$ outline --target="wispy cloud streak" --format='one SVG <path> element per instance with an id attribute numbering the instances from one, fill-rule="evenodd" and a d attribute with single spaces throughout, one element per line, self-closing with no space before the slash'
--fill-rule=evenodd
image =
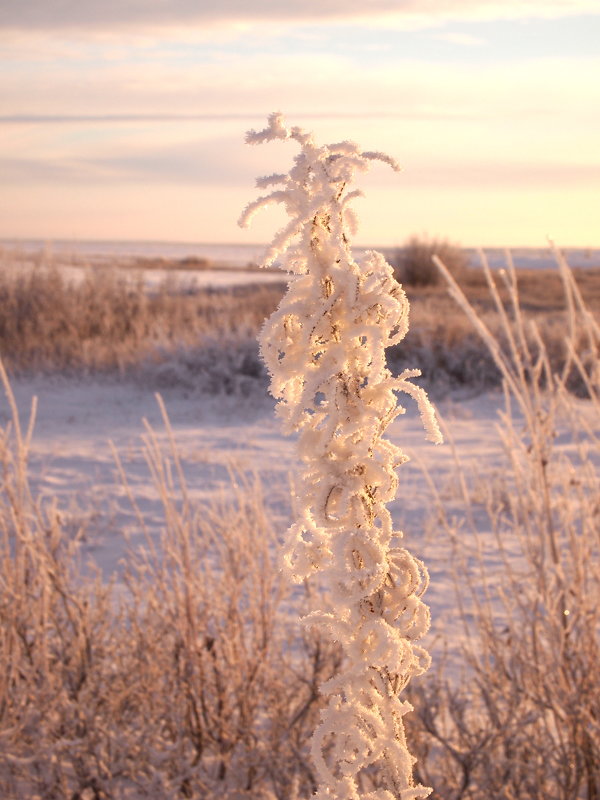
<path id="1" fill-rule="evenodd" d="M 60 4 L 44 0 L 28 0 L 24 2 L 7 2 L 0 5 L 0 28 L 20 30 L 92 29 L 113 29 L 117 27 L 231 23 L 240 24 L 267 21 L 285 23 L 328 21 L 376 20 L 382 18 L 401 26 L 405 24 L 411 27 L 426 26 L 440 19 L 488 19 L 553 18 L 577 14 L 600 14 L 597 0 L 529 0 L 430 0 L 426 5 L 420 0 L 372 0 L 367 4 L 362 0 L 255 0 L 251 4 L 244 0 L 221 0 L 217 3 L 199 2 L 195 0 L 170 0 L 169 4 L 156 0 L 134 3 L 117 0 L 64 0 Z"/>
<path id="2" fill-rule="evenodd" d="M 212 121 L 245 121 L 264 120 L 266 112 L 244 112 L 239 113 L 157 114 L 28 114 L 0 115 L 0 125 L 44 124 L 53 125 L 80 124 L 104 124 L 157 123 Z M 294 112 L 294 116 L 306 120 L 366 120 L 421 120 L 426 121 L 463 120 L 480 118 L 480 114 L 460 112 L 431 112 L 383 111 L 371 110 L 367 112 L 337 111 L 333 110 L 326 112 L 308 112 L 300 111 Z"/>

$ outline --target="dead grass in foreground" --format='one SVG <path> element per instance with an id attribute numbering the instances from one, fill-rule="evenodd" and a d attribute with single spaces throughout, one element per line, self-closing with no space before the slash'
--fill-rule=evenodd
<path id="1" fill-rule="evenodd" d="M 151 428 L 146 428 L 147 461 L 165 512 L 162 541 L 147 540 L 146 552 L 128 552 L 121 585 L 91 579 L 78 558 L 79 533 L 66 530 L 55 502 L 32 495 L 26 462 L 34 424 L 22 427 L 8 380 L 2 375 L 13 419 L 0 431 L 0 797 L 14 800 L 308 800 L 317 788 L 308 746 L 322 702 L 317 687 L 340 668 L 337 648 L 289 622 L 312 605 L 307 591 L 290 596 L 275 562 L 276 538 L 256 479 L 232 474 L 230 491 L 206 506 L 192 502 L 172 434 L 162 449 Z M 432 487 L 431 526 L 452 545 L 457 626 L 465 631 L 464 675 L 446 675 L 443 663 L 411 688 L 408 736 L 418 757 L 417 778 L 434 787 L 435 800 L 596 800 L 600 795 L 600 484 L 597 461 L 600 412 L 600 328 L 569 283 L 571 313 L 565 327 L 569 364 L 579 371 L 590 401 L 583 405 L 565 390 L 566 371 L 556 376 L 543 341 L 537 353 L 528 346 L 526 317 L 500 313 L 508 346 L 503 349 L 457 291 L 459 302 L 487 343 L 505 382 L 505 411 L 500 419 L 506 460 L 501 477 L 476 501 L 457 463 L 457 485 L 463 504 L 458 514 L 447 514 L 442 496 Z M 576 452 L 568 458 L 556 439 L 559 420 L 567 418 Z M 482 532 L 492 538 L 501 564 L 491 572 L 483 554 Z M 378 775 L 370 772 L 362 776 L 361 794 L 378 790 Z M 576 342 L 583 336 L 591 362 L 586 368 Z M 135 505 L 141 533 L 145 528 L 143 513 Z"/>

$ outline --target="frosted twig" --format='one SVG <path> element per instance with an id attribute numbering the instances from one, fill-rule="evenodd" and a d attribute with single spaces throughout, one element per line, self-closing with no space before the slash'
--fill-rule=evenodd
<path id="1" fill-rule="evenodd" d="M 260 181 L 261 187 L 276 181 L 283 188 L 248 205 L 241 219 L 245 224 L 256 210 L 272 202 L 283 202 L 291 222 L 276 235 L 265 262 L 280 258 L 281 268 L 295 274 L 277 311 L 266 321 L 260 336 L 261 353 L 271 376 L 271 390 L 286 432 L 299 432 L 298 453 L 303 465 L 297 489 L 297 518 L 288 531 L 282 561 L 293 581 L 300 582 L 321 571 L 331 592 L 334 611 L 314 611 L 304 622 L 322 627 L 343 646 L 346 658 L 340 673 L 320 688 L 329 700 L 312 741 L 312 753 L 320 783 L 317 800 L 416 800 L 427 797 L 431 790 L 415 784 L 412 774 L 413 759 L 407 747 L 402 718 L 412 707 L 398 698 L 398 692 L 428 667 L 429 657 L 416 642 L 429 628 L 429 611 L 420 598 L 428 583 L 426 568 L 403 548 L 391 546 L 403 533 L 394 530 L 386 504 L 394 498 L 399 483 L 395 469 L 408 459 L 400 447 L 383 438 L 387 427 L 404 410 L 397 405 L 396 392 L 405 391 L 416 401 L 429 440 L 439 443 L 442 439 L 433 408 L 424 390 L 410 381 L 421 373 L 408 369 L 395 379 L 386 366 L 384 348 L 402 341 L 408 329 L 408 299 L 382 255 L 369 251 L 360 265 L 352 257 L 349 238 L 357 220 L 349 204 L 362 193 L 350 188 L 357 171 L 364 172 L 377 160 L 399 169 L 396 161 L 382 153 L 361 151 L 352 141 L 317 147 L 311 135 L 298 128 L 288 129 L 280 114 L 273 114 L 265 130 L 246 136 L 250 143 L 293 138 L 301 149 L 289 174 Z M 362 790 L 375 766 L 385 789 Z"/>

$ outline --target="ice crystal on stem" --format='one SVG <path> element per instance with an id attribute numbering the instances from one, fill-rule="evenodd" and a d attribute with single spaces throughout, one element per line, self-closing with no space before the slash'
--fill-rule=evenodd
<path id="1" fill-rule="evenodd" d="M 298 518 L 288 531 L 283 560 L 294 581 L 302 581 L 321 571 L 331 592 L 333 610 L 310 613 L 305 622 L 325 627 L 345 650 L 344 667 L 321 688 L 329 700 L 311 744 L 320 784 L 316 797 L 323 800 L 416 800 L 427 797 L 431 790 L 413 782 L 413 759 L 406 744 L 403 717 L 412 707 L 398 696 L 413 676 L 421 674 L 429 665 L 429 655 L 416 643 L 429 628 L 429 610 L 420 598 L 428 582 L 423 564 L 397 543 L 403 533 L 394 530 L 387 504 L 395 497 L 398 485 L 396 468 L 408 460 L 401 448 L 384 438 L 385 429 L 404 409 L 397 404 L 396 391 L 406 392 L 417 401 L 428 439 L 438 444 L 442 438 L 426 392 L 411 381 L 420 371 L 408 370 L 394 378 L 386 366 L 384 349 L 403 340 L 408 328 L 408 300 L 381 253 L 369 252 L 360 265 L 352 259 L 349 237 L 356 222 L 349 202 L 361 193 L 349 188 L 357 171 L 366 171 L 376 159 L 398 169 L 396 162 L 382 153 L 362 152 L 353 141 L 318 147 L 311 135 L 296 127 L 288 128 L 280 114 L 272 114 L 264 131 L 247 133 L 247 143 L 256 144 L 276 139 L 295 140 L 301 147 L 289 174 L 258 179 L 258 187 L 279 187 L 246 206 L 239 223 L 245 226 L 258 210 L 273 203 L 283 203 L 291 221 L 275 237 L 266 256 L 267 265 L 278 259 L 290 276 L 287 294 L 263 328 L 260 337 L 261 352 L 271 376 L 271 390 L 286 432 L 299 432 L 298 449 L 303 466 L 298 485 Z"/>

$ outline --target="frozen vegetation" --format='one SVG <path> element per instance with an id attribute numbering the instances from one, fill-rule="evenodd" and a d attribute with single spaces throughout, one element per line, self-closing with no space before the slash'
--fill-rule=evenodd
<path id="1" fill-rule="evenodd" d="M 421 598 L 427 583 L 427 568 L 400 544 L 403 534 L 395 529 L 387 504 L 396 498 L 398 486 L 397 468 L 407 461 L 404 451 L 384 437 L 387 427 L 406 410 L 397 403 L 396 392 L 405 392 L 417 403 L 428 438 L 438 445 L 443 439 L 426 392 L 411 381 L 420 375 L 419 370 L 405 370 L 395 378 L 386 366 L 385 348 L 402 342 L 408 330 L 409 301 L 382 254 L 371 250 L 360 265 L 351 257 L 350 238 L 356 223 L 351 203 L 360 192 L 350 190 L 357 172 L 366 171 L 375 160 L 399 167 L 385 154 L 362 151 L 351 141 L 318 147 L 309 132 L 286 127 L 280 115 L 272 114 L 266 130 L 247 134 L 249 144 L 281 139 L 295 142 L 301 148 L 289 173 L 257 180 L 258 186 L 279 186 L 249 205 L 242 216 L 243 225 L 261 208 L 275 202 L 283 203 L 291 220 L 275 238 L 267 254 L 267 264 L 279 257 L 290 276 L 287 294 L 260 331 L 261 352 L 271 376 L 270 391 L 278 401 L 276 408 L 286 433 L 298 433 L 298 452 L 302 467 L 295 492 L 296 518 L 287 533 L 283 561 L 292 580 L 298 584 L 320 575 L 328 595 L 327 608 L 314 610 L 302 619 L 305 625 L 322 629 L 341 647 L 342 667 L 319 689 L 327 702 L 312 740 L 312 757 L 319 783 L 318 800 L 416 800 L 427 797 L 432 790 L 415 783 L 403 718 L 413 708 L 401 695 L 413 677 L 420 675 L 429 667 L 429 654 L 417 643 L 429 629 L 429 610 Z"/>

